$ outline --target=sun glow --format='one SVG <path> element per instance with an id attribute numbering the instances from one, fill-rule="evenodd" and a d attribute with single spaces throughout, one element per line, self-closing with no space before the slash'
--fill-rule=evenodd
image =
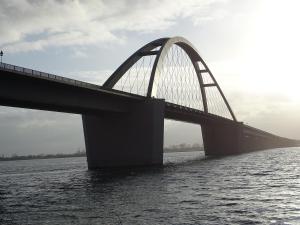
<path id="1" fill-rule="evenodd" d="M 295 0 L 283 1 L 267 1 L 260 2 L 259 8 L 254 15 L 256 19 L 250 25 L 247 32 L 247 47 L 245 47 L 245 59 L 243 62 L 244 83 L 251 89 L 257 92 L 268 93 L 274 93 L 289 98 L 289 100 L 300 102 L 300 92 L 299 88 L 300 80 L 300 65 L 299 61 L 300 51 L 300 28 L 299 30 L 300 16 L 299 12 L 300 6 L 300 1 Z"/>

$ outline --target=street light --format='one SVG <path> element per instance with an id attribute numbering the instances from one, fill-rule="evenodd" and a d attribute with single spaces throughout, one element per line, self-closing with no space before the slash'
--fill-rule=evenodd
<path id="1" fill-rule="evenodd" d="M 1 64 L 2 62 L 3 53 L 2 49 L 0 53 L 1 59 Z"/>

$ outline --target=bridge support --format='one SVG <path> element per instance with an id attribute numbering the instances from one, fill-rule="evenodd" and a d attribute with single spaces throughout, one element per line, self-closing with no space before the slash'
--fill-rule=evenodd
<path id="1" fill-rule="evenodd" d="M 82 116 L 83 122 L 85 140 L 88 166 L 89 169 L 95 169 L 109 167 L 138 166 L 162 165 L 163 161 L 163 147 L 164 125 L 164 110 L 165 104 L 164 100 L 153 99 L 149 99 L 142 103 L 138 103 L 132 106 L 130 112 L 126 113 L 103 113 L 99 115 L 90 115 L 86 114 Z"/>
<path id="2" fill-rule="evenodd" d="M 243 152 L 242 143 L 242 138 L 243 132 L 242 123 L 235 122 L 237 123 L 227 123 L 222 124 L 220 123 L 212 123 L 201 125 L 205 153 L 206 155 L 217 156 L 228 155 L 235 154 Z"/>

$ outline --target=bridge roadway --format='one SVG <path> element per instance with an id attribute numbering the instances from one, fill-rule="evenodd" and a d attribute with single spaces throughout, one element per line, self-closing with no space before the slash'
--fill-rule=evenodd
<path id="1" fill-rule="evenodd" d="M 107 89 L 97 85 L 60 76 L 37 71 L 4 63 L 0 63 L 0 105 L 61 112 L 83 114 L 83 123 L 85 131 L 86 144 L 88 148 L 92 149 L 91 145 L 97 145 L 98 136 L 93 142 L 90 136 L 94 136 L 91 131 L 104 135 L 99 129 L 87 129 L 87 124 L 94 124 L 87 118 L 95 116 L 102 117 L 111 120 L 111 115 L 122 118 L 120 115 L 129 114 L 139 106 L 149 101 L 159 101 L 162 109 L 163 118 L 198 124 L 201 124 L 205 151 L 207 155 L 224 155 L 277 147 L 282 147 L 295 146 L 300 144 L 298 141 L 277 136 L 261 130 L 215 115 L 198 110 L 155 99 L 123 92 L 111 89 Z M 112 137 L 106 136 L 109 140 L 106 147 L 110 146 L 115 141 Z M 103 126 L 106 130 L 113 126 L 117 126 L 113 122 L 109 122 L 106 128 Z M 148 120 L 143 116 L 140 121 Z M 124 136 L 125 131 L 117 136 Z M 120 140 L 125 142 L 131 138 Z M 131 119 L 129 126 L 134 123 Z M 116 138 L 120 137 L 115 137 L 115 133 L 110 134 Z M 135 128 L 138 130 L 143 130 L 143 128 Z M 122 120 L 117 122 L 122 125 Z M 156 120 L 154 115 L 152 122 Z M 140 117 L 135 114 L 134 118 Z M 88 157 L 89 162 L 89 152 Z"/>

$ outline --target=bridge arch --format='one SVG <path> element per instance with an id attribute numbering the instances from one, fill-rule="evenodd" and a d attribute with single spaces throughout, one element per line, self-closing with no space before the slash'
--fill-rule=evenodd
<path id="1" fill-rule="evenodd" d="M 129 57 L 109 78 L 104 84 L 103 87 L 116 89 L 144 96 L 164 99 L 168 102 L 184 107 L 195 109 L 208 113 L 213 114 L 236 121 L 235 116 L 219 85 L 208 67 L 194 46 L 187 40 L 181 37 L 174 37 L 172 38 L 163 38 L 152 41 L 141 48 Z"/>

